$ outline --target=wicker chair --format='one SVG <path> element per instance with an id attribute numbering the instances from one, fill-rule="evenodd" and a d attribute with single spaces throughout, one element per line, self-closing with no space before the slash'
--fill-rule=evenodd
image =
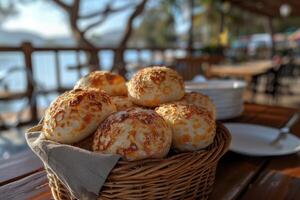
<path id="1" fill-rule="evenodd" d="M 210 77 L 210 73 L 209 72 L 211 64 L 216 64 L 221 62 L 224 58 L 225 57 L 219 56 L 201 56 L 197 57 L 192 57 L 180 58 L 176 60 L 174 69 L 185 79 L 183 80 L 191 80 L 197 75 L 203 75 L 206 77 Z"/>

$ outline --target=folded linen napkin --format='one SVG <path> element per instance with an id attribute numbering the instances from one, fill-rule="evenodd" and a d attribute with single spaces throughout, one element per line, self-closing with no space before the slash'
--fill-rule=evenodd
<path id="1" fill-rule="evenodd" d="M 119 160 L 120 156 L 116 155 L 103 154 L 91 152 L 74 146 L 62 144 L 47 140 L 41 130 L 42 126 L 41 124 L 30 129 L 26 132 L 26 139 L 28 144 L 32 150 L 43 162 L 46 168 L 49 168 L 59 179 L 76 199 L 97 199 L 99 192 L 110 172 Z"/>

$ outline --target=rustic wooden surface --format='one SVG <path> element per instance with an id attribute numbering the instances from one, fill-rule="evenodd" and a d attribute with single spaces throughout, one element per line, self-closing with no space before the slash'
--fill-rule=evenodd
<path id="1" fill-rule="evenodd" d="M 300 153 L 287 156 L 258 158 L 239 155 L 228 151 L 221 160 L 218 166 L 215 185 L 210 199 L 244 199 L 248 200 L 257 199 L 299 199 L 300 195 Z M 39 161 L 31 152 L 25 152 L 7 161 L 0 161 L 0 199 L 52 199 L 50 190 L 47 184 L 47 179 Z M 281 127 L 287 120 L 296 110 L 288 108 L 267 106 L 250 104 L 245 104 L 245 111 L 242 116 L 229 121 L 259 124 L 275 127 Z M 300 121 L 292 127 L 292 132 L 300 137 Z"/>
<path id="2" fill-rule="evenodd" d="M 30 151 L 25 151 L 9 159 L 4 160 L 0 160 L 0 186 L 1 186 L 25 176 L 33 173 L 37 171 L 42 169 L 42 162 Z"/>

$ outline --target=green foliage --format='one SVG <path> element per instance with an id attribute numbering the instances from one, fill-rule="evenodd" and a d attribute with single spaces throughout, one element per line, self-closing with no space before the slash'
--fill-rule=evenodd
<path id="1" fill-rule="evenodd" d="M 172 7 L 169 6 L 166 1 L 161 1 L 163 2 L 159 5 L 146 10 L 142 18 L 141 22 L 134 32 L 133 39 L 131 42 L 132 45 L 139 45 L 142 43 L 143 46 L 172 46 L 175 44 L 177 36 L 176 37 L 175 26 L 174 12 L 172 11 Z M 177 0 L 168 0 L 172 3 Z"/>

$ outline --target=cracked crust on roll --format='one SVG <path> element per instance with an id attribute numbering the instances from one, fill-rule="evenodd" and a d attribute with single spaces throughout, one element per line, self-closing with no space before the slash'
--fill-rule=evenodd
<path id="1" fill-rule="evenodd" d="M 214 139 L 216 128 L 215 122 L 210 114 L 207 110 L 203 109 L 191 104 L 178 103 L 164 104 L 154 110 L 167 121 L 166 122 L 172 127 L 173 133 L 173 139 L 172 144 L 174 148 L 180 151 L 193 151 L 202 149 L 206 147 L 212 143 Z"/>
<path id="2" fill-rule="evenodd" d="M 129 108 L 136 107 L 136 105 L 131 101 L 130 100 L 127 96 L 112 96 L 111 98 L 112 102 L 116 105 L 117 111 L 120 111 L 125 110 Z"/>
<path id="3" fill-rule="evenodd" d="M 78 80 L 75 86 L 74 85 L 74 89 L 82 88 L 83 89 L 91 89 L 104 90 L 107 94 L 112 95 L 127 95 L 127 90 L 126 83 L 125 79 L 121 76 L 120 75 L 105 71 L 94 71 L 85 76 Z"/>
<path id="4" fill-rule="evenodd" d="M 158 67 L 154 66 L 156 67 L 151 67 L 143 69 L 134 74 L 132 78 L 128 84 L 128 95 L 131 101 L 132 101 L 136 104 L 143 106 L 150 107 L 155 107 L 163 103 L 171 102 L 180 100 L 184 95 L 184 83 L 182 77 L 175 71 L 169 68 L 165 67 Z"/>
<path id="5" fill-rule="evenodd" d="M 167 155 L 171 145 L 172 137 L 172 133 L 171 129 L 165 121 L 155 111 L 139 108 L 132 108 L 115 113 L 110 116 L 100 124 L 94 136 L 93 147 L 93 151 L 110 154 L 119 154 L 126 160 L 131 161 L 149 158 L 161 158 Z"/>
<path id="6" fill-rule="evenodd" d="M 190 93 L 186 93 L 184 97 L 179 101 L 184 103 L 191 104 L 195 105 L 200 108 L 205 109 L 212 115 L 213 119 L 216 119 L 216 110 L 215 106 L 212 101 L 209 97 L 203 94 L 196 92 L 188 92 Z"/>
<path id="7" fill-rule="evenodd" d="M 116 106 L 112 103 L 110 98 L 105 92 L 96 90 L 88 90 L 76 89 L 64 93 L 56 98 L 50 105 L 45 114 L 44 118 L 43 127 L 43 131 L 47 139 L 62 143 L 70 144 L 75 143 L 85 138 L 90 135 L 95 131 L 97 127 L 107 116 L 116 111 Z"/>

